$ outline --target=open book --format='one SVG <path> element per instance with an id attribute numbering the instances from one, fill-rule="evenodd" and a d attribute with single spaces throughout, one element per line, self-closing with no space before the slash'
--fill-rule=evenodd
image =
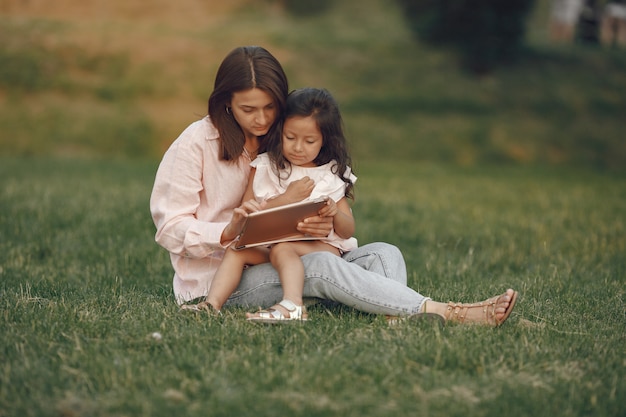
<path id="1" fill-rule="evenodd" d="M 234 244 L 234 249 L 241 249 L 281 242 L 285 241 L 312 240 L 322 239 L 324 237 L 315 237 L 302 234 L 297 229 L 297 224 L 306 218 L 316 216 L 321 208 L 325 205 L 328 197 L 319 197 L 321 198 L 281 206 L 252 213 L 249 214 L 244 225 L 243 230 L 239 238 Z"/>

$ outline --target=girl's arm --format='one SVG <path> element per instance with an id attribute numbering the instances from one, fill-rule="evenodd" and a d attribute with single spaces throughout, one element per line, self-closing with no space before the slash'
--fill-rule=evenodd
<path id="1" fill-rule="evenodd" d="M 336 204 L 330 197 L 327 204 L 323 209 L 321 209 L 319 213 L 321 217 L 333 217 L 333 225 L 335 233 L 342 238 L 346 239 L 352 237 L 355 231 L 355 221 L 350 207 L 346 199 L 347 198 L 341 198 Z"/>
<path id="2" fill-rule="evenodd" d="M 293 203 L 299 202 L 309 197 L 315 186 L 315 182 L 307 176 L 300 179 L 292 182 L 291 182 L 284 193 L 276 196 L 266 201 L 264 208 L 271 208 Z"/>
<path id="3" fill-rule="evenodd" d="M 253 189 L 253 185 L 254 179 L 256 172 L 256 168 L 252 167 L 250 171 L 249 176 L 248 183 L 246 189 L 242 198 L 242 202 L 244 202 L 250 200 L 255 199 Z"/>

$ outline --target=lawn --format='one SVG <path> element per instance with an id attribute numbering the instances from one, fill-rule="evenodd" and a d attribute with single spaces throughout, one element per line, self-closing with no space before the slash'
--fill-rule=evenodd
<path id="1" fill-rule="evenodd" d="M 626 372 L 626 150 L 623 117 L 626 106 L 626 56 L 622 50 L 550 43 L 547 36 L 549 0 L 539 0 L 529 24 L 528 47 L 518 63 L 478 78 L 462 73 L 452 53 L 415 42 L 394 2 L 378 0 L 332 0 L 329 13 L 308 17 L 291 17 L 277 1 L 153 0 L 150 7 L 136 0 L 33 2 L 6 0 L 0 10 L 0 417 L 11 416 L 373 416 L 625 416 Z M 327 87 L 340 103 L 358 177 L 354 208 L 359 242 L 384 241 L 398 245 L 406 258 L 410 287 L 437 300 L 475 301 L 513 287 L 522 295 L 509 321 L 499 329 L 408 322 L 390 328 L 382 318 L 339 307 L 313 306 L 307 325 L 269 327 L 246 324 L 243 309 L 228 309 L 220 319 L 179 313 L 171 292 L 172 269 L 166 252 L 155 244 L 148 202 L 159 156 L 187 124 L 206 114 L 206 102 L 218 64 L 229 50 L 245 43 L 265 45 L 283 63 L 292 87 Z"/>
<path id="2" fill-rule="evenodd" d="M 35 158 L 1 158 L 0 163 L 0 313 L 0 352 L 0 416 L 170 416 L 174 415 L 259 416 L 378 416 L 401 415 L 446 416 L 556 415 L 563 416 L 624 416 L 625 344 L 626 189 L 623 176 L 580 170 L 508 167 L 461 168 L 435 164 L 367 163 L 357 164 L 357 198 L 354 209 L 360 243 L 381 239 L 398 245 L 405 254 L 411 287 L 436 299 L 470 301 L 514 287 L 522 296 L 510 320 L 499 329 L 451 325 L 441 328 L 428 323 L 405 323 L 390 329 L 382 318 L 339 307 L 314 307 L 306 325 L 268 327 L 245 323 L 242 310 L 230 309 L 219 319 L 179 313 L 171 292 L 172 271 L 165 251 L 154 244 L 148 201 L 157 162 L 138 160 Z"/>

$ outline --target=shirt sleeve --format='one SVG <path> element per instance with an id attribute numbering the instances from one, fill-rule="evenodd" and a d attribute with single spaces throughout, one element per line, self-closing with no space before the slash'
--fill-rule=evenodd
<path id="1" fill-rule="evenodd" d="M 203 130 L 197 125 L 192 125 L 184 131 L 166 152 L 157 171 L 150 202 L 151 213 L 157 230 L 155 237 L 156 242 L 173 254 L 190 258 L 203 258 L 208 256 L 216 250 L 223 248 L 220 242 L 222 232 L 228 223 L 224 222 L 199 221 L 196 216 L 201 203 L 200 196 L 203 189 L 203 167 L 205 162 L 203 145 L 206 140 Z"/>
<path id="2" fill-rule="evenodd" d="M 332 173 L 330 166 L 324 177 L 320 178 L 314 190 L 314 197 L 317 197 L 321 195 L 326 195 L 333 199 L 336 202 L 345 197 L 346 183 L 339 177 Z M 353 184 L 356 182 L 357 178 L 352 172 L 348 166 L 344 175 L 351 180 Z"/>
<path id="3" fill-rule="evenodd" d="M 266 152 L 257 156 L 255 160 L 251 162 L 251 166 L 255 168 L 256 170 L 253 182 L 253 190 L 255 199 L 259 202 L 262 202 L 285 192 L 285 187 L 281 186 L 280 180 L 273 170 L 269 156 Z"/>

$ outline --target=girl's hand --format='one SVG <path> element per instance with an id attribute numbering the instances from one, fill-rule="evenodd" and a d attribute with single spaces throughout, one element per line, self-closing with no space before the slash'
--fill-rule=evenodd
<path id="1" fill-rule="evenodd" d="M 315 186 L 315 182 L 311 178 L 307 177 L 304 177 L 289 184 L 283 196 L 285 199 L 284 204 L 293 203 L 301 201 L 309 197 Z"/>
<path id="2" fill-rule="evenodd" d="M 333 223 L 334 219 L 333 217 L 328 217 L 314 216 L 306 219 L 298 224 L 297 230 L 301 233 L 308 235 L 320 237 L 326 237 L 330 234 L 334 227 Z"/>
<path id="3" fill-rule="evenodd" d="M 328 197 L 326 204 L 318 213 L 320 219 L 330 219 L 328 226 L 330 230 L 325 231 L 323 223 L 317 222 L 315 227 L 321 232 L 322 231 L 327 232 L 326 237 L 334 229 L 335 234 L 340 237 L 346 239 L 353 236 L 355 228 L 355 224 L 351 209 L 345 197 L 336 202 L 332 199 Z M 313 219 L 315 218 L 311 218 L 309 219 L 305 219 L 305 222 Z"/>
<path id="4" fill-rule="evenodd" d="M 338 212 L 337 204 L 336 203 L 332 198 L 328 198 L 326 202 L 326 204 L 323 208 L 319 210 L 319 213 L 318 213 L 320 217 L 334 217 Z"/>

